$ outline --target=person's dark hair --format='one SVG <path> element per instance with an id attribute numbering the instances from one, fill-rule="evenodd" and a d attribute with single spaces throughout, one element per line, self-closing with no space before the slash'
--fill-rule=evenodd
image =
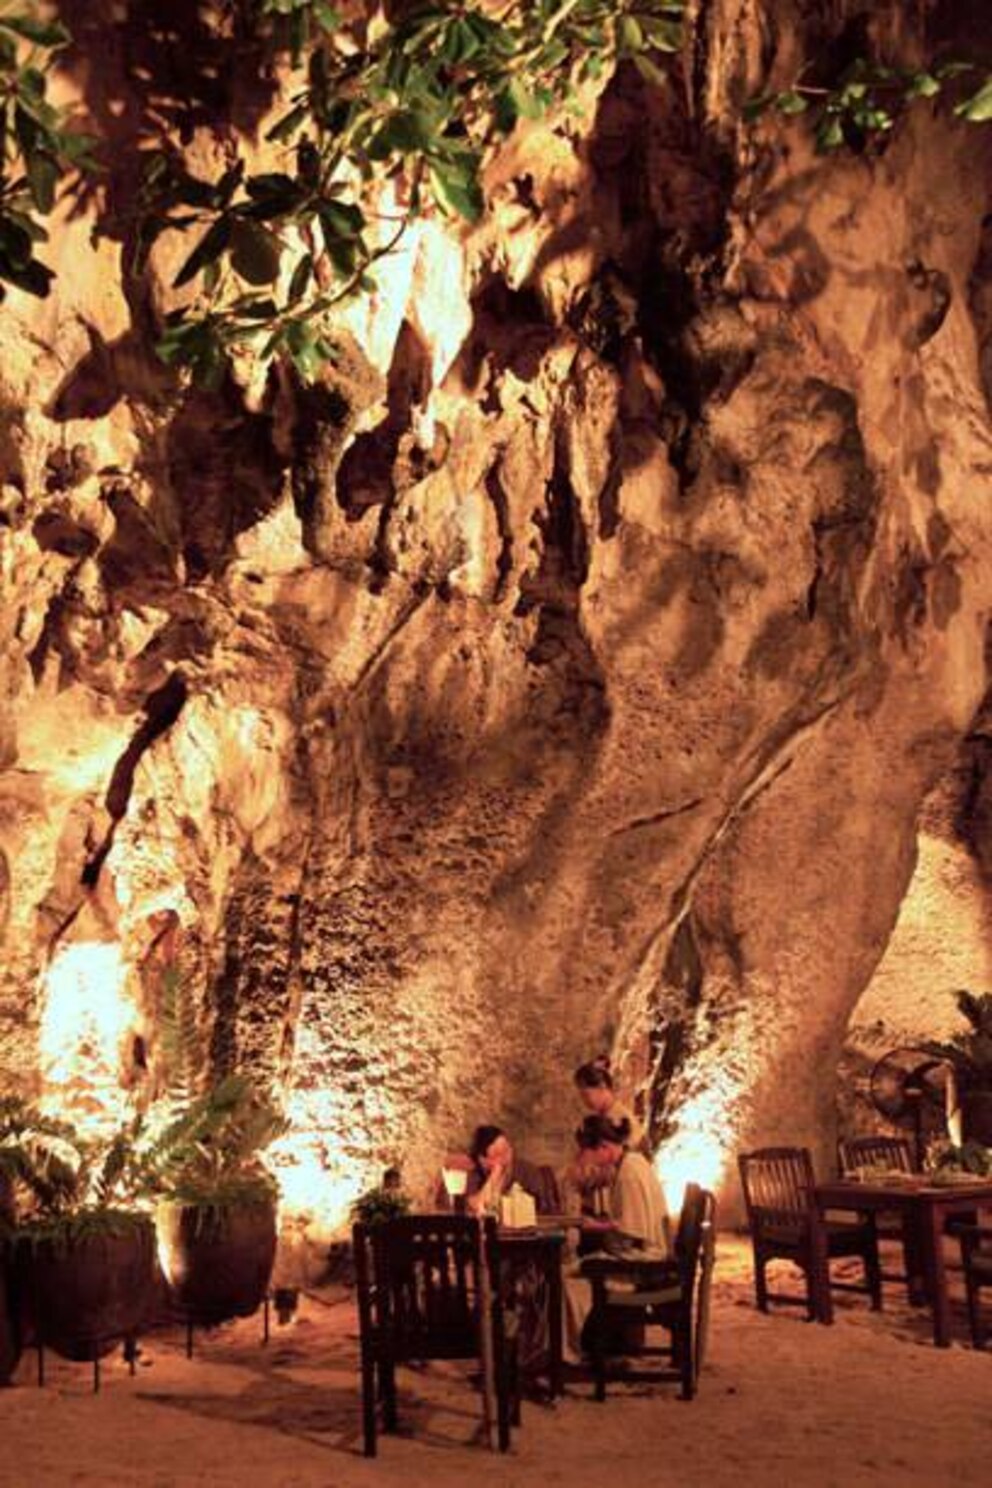
<path id="1" fill-rule="evenodd" d="M 496 1125 L 480 1125 L 474 1132 L 469 1149 L 469 1156 L 478 1164 L 489 1148 L 499 1137 L 505 1135 L 504 1130 Z"/>
<path id="2" fill-rule="evenodd" d="M 605 1115 L 599 1114 L 590 1114 L 575 1131 L 575 1139 L 580 1149 L 585 1150 L 595 1149 L 605 1143 L 628 1144 L 631 1132 L 631 1124 L 628 1118 L 624 1117 L 616 1121 Z"/>
<path id="3" fill-rule="evenodd" d="M 611 1062 L 609 1056 L 603 1054 L 583 1064 L 575 1071 L 574 1082 L 580 1088 L 598 1088 L 613 1089 L 613 1081 L 611 1071 Z"/>

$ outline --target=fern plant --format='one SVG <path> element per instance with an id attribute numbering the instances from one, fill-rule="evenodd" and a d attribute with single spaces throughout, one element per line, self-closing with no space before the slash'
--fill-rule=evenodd
<path id="1" fill-rule="evenodd" d="M 173 1100 L 192 1101 L 198 1093 L 201 1073 L 206 1063 L 204 1043 L 200 1031 L 191 980 L 183 974 L 179 961 L 171 961 L 162 972 L 159 1008 L 159 1033 L 167 1094 Z"/>
<path id="2" fill-rule="evenodd" d="M 968 1028 L 953 1035 L 947 1041 L 927 1041 L 920 1046 L 935 1057 L 947 1060 L 952 1065 L 960 1092 L 992 1091 L 992 992 L 974 993 L 966 989 L 959 989 L 955 995 L 958 1008 L 968 1024 Z"/>
<path id="3" fill-rule="evenodd" d="M 4 1220 L 28 1240 L 53 1237 L 67 1242 L 91 1229 L 119 1229 L 140 1218 L 133 1204 L 140 1186 L 140 1169 L 135 1152 L 142 1121 L 138 1116 L 121 1128 L 109 1142 L 86 1141 L 70 1123 L 47 1117 L 17 1096 L 0 1099 L 0 1177 L 7 1193 Z"/>
<path id="4" fill-rule="evenodd" d="M 287 1123 L 275 1104 L 244 1075 L 231 1075 L 182 1106 L 141 1154 L 142 1182 L 145 1193 L 182 1203 L 215 1204 L 274 1197 L 277 1185 L 264 1165 L 263 1154 L 270 1143 L 287 1130 Z"/>

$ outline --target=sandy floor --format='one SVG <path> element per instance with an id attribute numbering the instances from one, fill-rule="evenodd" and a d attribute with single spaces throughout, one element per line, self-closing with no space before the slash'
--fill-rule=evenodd
<path id="1" fill-rule="evenodd" d="M 135 1379 L 116 1358 L 106 1361 L 102 1394 L 91 1394 L 89 1369 L 49 1357 L 49 1384 L 36 1389 L 33 1357 L 24 1358 L 14 1387 L 0 1394 L 0 1484 L 23 1488 L 66 1484 L 201 1485 L 269 1484 L 297 1488 L 485 1485 L 676 1485 L 680 1488 L 755 1485 L 985 1485 L 992 1482 L 992 1356 L 967 1347 L 963 1314 L 955 1317 L 960 1342 L 940 1353 L 930 1344 L 927 1316 L 907 1309 L 895 1284 L 886 1288 L 886 1312 L 872 1316 L 864 1298 L 839 1294 L 835 1327 L 806 1324 L 793 1308 L 762 1318 L 752 1306 L 748 1252 L 739 1239 L 729 1236 L 720 1242 L 710 1355 L 695 1402 L 682 1403 L 672 1387 L 616 1386 L 603 1407 L 592 1402 L 588 1386 L 577 1383 L 555 1408 L 525 1404 L 524 1425 L 509 1456 L 501 1457 L 476 1444 L 479 1400 L 455 1365 L 401 1374 L 404 1436 L 384 1439 L 376 1462 L 363 1460 L 361 1452 L 354 1316 L 348 1294 L 333 1290 L 304 1299 L 298 1320 L 260 1347 L 260 1321 L 249 1320 L 203 1336 L 190 1362 L 179 1333 L 149 1338 Z"/>

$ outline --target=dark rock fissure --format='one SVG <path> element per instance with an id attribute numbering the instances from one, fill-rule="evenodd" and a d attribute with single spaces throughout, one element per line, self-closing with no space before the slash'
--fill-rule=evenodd
<path id="1" fill-rule="evenodd" d="M 81 875 L 81 884 L 91 888 L 97 883 L 102 866 L 112 846 L 117 824 L 125 815 L 133 786 L 136 769 L 143 755 L 177 720 L 187 700 L 188 685 L 180 670 L 175 670 L 163 685 L 150 695 L 145 704 L 145 718 L 115 766 L 108 786 L 105 803 L 111 822 L 101 844 L 84 865 Z"/>
<path id="2" fill-rule="evenodd" d="M 500 471 L 500 459 L 498 458 L 487 470 L 485 478 L 485 488 L 493 507 L 500 540 L 500 548 L 496 561 L 496 581 L 493 600 L 497 603 L 505 596 L 513 566 L 513 533 L 508 498 L 502 483 Z"/>

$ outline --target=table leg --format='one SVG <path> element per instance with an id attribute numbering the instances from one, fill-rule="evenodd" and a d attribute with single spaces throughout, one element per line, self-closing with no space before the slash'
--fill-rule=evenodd
<path id="1" fill-rule="evenodd" d="M 950 1309 L 943 1253 L 943 1212 L 937 1204 L 929 1202 L 922 1206 L 920 1228 L 922 1235 L 928 1289 L 933 1321 L 933 1340 L 936 1347 L 948 1348 L 950 1341 Z"/>
<path id="2" fill-rule="evenodd" d="M 926 1249 L 919 1232 L 921 1227 L 919 1215 L 912 1209 L 907 1207 L 902 1212 L 901 1219 L 903 1234 L 903 1250 L 908 1300 L 912 1306 L 922 1306 L 927 1304 L 926 1285 L 926 1271 L 923 1257 Z"/>
<path id="3" fill-rule="evenodd" d="M 548 1247 L 545 1253 L 545 1271 L 548 1289 L 548 1312 L 549 1388 L 551 1397 L 555 1399 L 563 1395 L 563 1294 L 562 1259 L 558 1248 Z"/>
<path id="4" fill-rule="evenodd" d="M 814 1316 L 821 1323 L 831 1325 L 834 1320 L 829 1278 L 829 1267 L 827 1233 L 824 1218 L 818 1207 L 814 1206 L 810 1219 L 810 1272 L 809 1285 L 813 1303 Z"/>

